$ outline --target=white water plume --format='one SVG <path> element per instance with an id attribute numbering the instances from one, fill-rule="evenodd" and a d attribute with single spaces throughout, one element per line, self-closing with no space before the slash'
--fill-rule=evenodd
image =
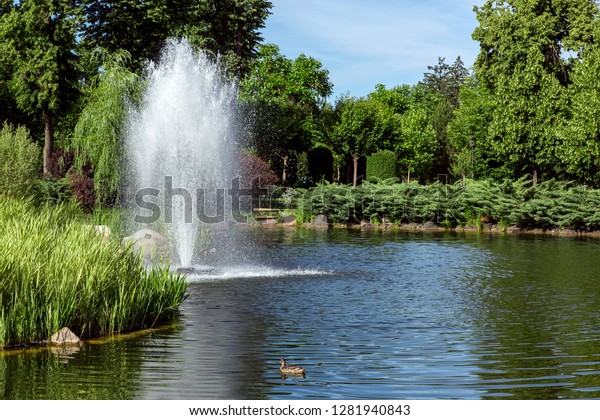
<path id="1" fill-rule="evenodd" d="M 147 189 L 160 192 L 154 202 L 160 207 L 161 217 L 157 222 L 166 230 L 181 265 L 187 266 L 191 265 L 199 224 L 197 208 L 198 191 L 203 191 L 205 214 L 209 216 L 216 215 L 220 205 L 222 210 L 225 202 L 217 203 L 216 188 L 227 189 L 231 178 L 231 158 L 234 139 L 234 124 L 236 93 L 235 85 L 224 78 L 223 73 L 216 63 L 203 54 L 196 53 L 186 41 L 170 41 L 163 51 L 159 64 L 150 66 L 146 88 L 140 108 L 130 112 L 126 144 L 130 186 L 137 192 Z M 189 193 L 192 199 L 184 198 Z"/>

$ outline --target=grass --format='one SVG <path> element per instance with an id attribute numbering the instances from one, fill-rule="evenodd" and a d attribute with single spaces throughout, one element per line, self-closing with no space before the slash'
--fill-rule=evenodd
<path id="1" fill-rule="evenodd" d="M 171 273 L 167 267 L 154 267 L 149 271 L 143 266 L 141 259 L 128 249 L 122 249 L 117 239 L 106 241 L 94 233 L 93 226 L 86 224 L 73 215 L 77 213 L 72 205 L 66 204 L 53 207 L 34 207 L 30 202 L 0 197 L 0 348 L 23 345 L 44 340 L 65 325 L 82 338 L 96 337 L 153 326 L 160 321 L 171 319 L 184 299 L 187 286 L 185 278 Z"/>

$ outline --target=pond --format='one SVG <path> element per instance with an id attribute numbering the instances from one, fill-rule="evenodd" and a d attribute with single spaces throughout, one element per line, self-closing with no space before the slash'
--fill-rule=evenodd
<path id="1" fill-rule="evenodd" d="M 219 267 L 216 273 L 192 277 L 187 301 L 181 307 L 181 318 L 171 326 L 127 339 L 87 345 L 74 354 L 55 354 L 47 349 L 0 356 L 0 398 L 9 399 L 363 399 L 527 399 L 600 398 L 600 240 L 587 239 L 478 234 L 285 229 L 272 228 L 247 231 L 235 263 Z M 307 369 L 305 378 L 282 378 L 277 368 L 282 357 Z"/>

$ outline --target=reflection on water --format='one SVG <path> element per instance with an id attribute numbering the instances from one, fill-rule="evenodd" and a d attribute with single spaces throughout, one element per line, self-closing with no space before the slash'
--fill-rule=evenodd
<path id="1" fill-rule="evenodd" d="M 557 238 L 469 235 L 267 229 L 255 231 L 248 247 L 261 264 L 252 265 L 242 256 L 238 267 L 232 259 L 212 273 L 193 277 L 180 319 L 172 327 L 132 339 L 84 347 L 74 354 L 54 354 L 46 349 L 0 358 L 0 398 L 34 398 L 191 399 L 214 398 L 251 399 L 274 398 L 410 398 L 600 398 L 600 285 L 598 281 L 600 241 Z M 306 378 L 282 378 L 277 368 L 281 357 L 307 368 Z"/>

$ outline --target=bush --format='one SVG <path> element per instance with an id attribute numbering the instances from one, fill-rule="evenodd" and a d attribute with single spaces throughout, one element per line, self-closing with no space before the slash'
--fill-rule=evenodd
<path id="1" fill-rule="evenodd" d="M 394 152 L 387 150 L 381 150 L 367 157 L 366 166 L 366 174 L 367 180 L 377 179 L 378 180 L 384 180 L 397 177 L 397 158 Z"/>
<path id="2" fill-rule="evenodd" d="M 185 296 L 186 286 L 185 278 L 169 272 L 168 268 L 155 267 L 148 272 L 138 255 L 120 246 L 118 240 L 105 241 L 94 232 L 93 226 L 83 223 L 72 215 L 81 211 L 68 205 L 35 208 L 29 203 L 0 196 L 0 348 L 37 342 L 45 339 L 62 327 L 68 327 L 81 337 L 93 337 L 153 326 L 156 322 L 171 319 Z"/>
<path id="3" fill-rule="evenodd" d="M 36 185 L 40 167 L 40 160 L 41 152 L 39 147 L 30 140 L 29 133 L 26 128 L 20 126 L 15 129 L 12 125 L 5 123 L 0 131 L 0 195 L 21 198 L 35 195 L 36 189 Z"/>
<path id="4" fill-rule="evenodd" d="M 357 187 L 335 184 L 323 183 L 306 191 L 299 203 L 300 208 L 313 216 L 323 214 L 336 223 L 354 223 L 364 220 L 386 220 L 395 223 L 424 223 L 431 220 L 448 227 L 467 224 L 482 227 L 484 222 L 495 223 L 505 229 L 512 224 L 524 228 L 535 228 L 550 229 L 555 228 L 591 231 L 600 229 L 600 191 L 560 181 L 546 181 L 533 187 L 530 180 L 525 177 L 515 181 L 496 182 L 491 180 L 480 180 L 464 179 L 452 184 L 437 183 L 422 185 L 415 182 L 399 183 L 389 180 L 375 183 L 365 182 Z"/>

